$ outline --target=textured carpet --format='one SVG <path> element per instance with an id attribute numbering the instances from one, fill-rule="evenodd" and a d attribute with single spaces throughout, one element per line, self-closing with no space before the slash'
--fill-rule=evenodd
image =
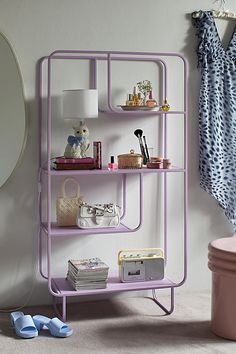
<path id="1" fill-rule="evenodd" d="M 219 354 L 230 353 L 236 353 L 236 342 L 217 337 L 211 332 L 210 325 L 210 294 L 177 294 L 174 313 L 166 317 L 153 301 L 147 298 L 138 297 L 130 298 L 113 298 L 108 300 L 75 304 L 69 304 L 67 322 L 73 328 L 74 333 L 71 337 L 63 339 L 53 337 L 45 330 L 41 330 L 38 337 L 31 339 L 21 339 L 15 335 L 14 330 L 10 327 L 9 314 L 0 314 L 0 353 L 5 354 L 11 353 L 19 354 L 23 353 L 34 354 L 57 354 L 72 353 L 91 354 L 95 353 L 108 354 L 123 354 L 143 353 L 147 354 L 166 353 L 202 354 L 209 353 Z M 26 314 L 41 314 L 53 317 L 52 307 L 47 306 L 26 308 L 22 311 Z M 164 297 L 163 302 L 169 301 L 168 297 Z"/>

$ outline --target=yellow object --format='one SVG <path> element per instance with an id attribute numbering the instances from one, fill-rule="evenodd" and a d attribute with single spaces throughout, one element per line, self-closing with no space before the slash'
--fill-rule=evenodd
<path id="1" fill-rule="evenodd" d="M 137 106 L 141 105 L 141 101 L 138 94 L 137 93 L 137 88 L 138 87 L 134 86 L 132 100 L 135 106 Z"/>
<path id="2" fill-rule="evenodd" d="M 159 248 L 143 248 L 141 249 L 128 249 L 120 250 L 118 254 L 118 265 L 120 265 L 122 261 L 122 260 L 126 259 L 127 260 L 134 260 L 147 259 L 160 257 L 164 258 L 164 253 L 163 249 Z"/>
<path id="3" fill-rule="evenodd" d="M 129 93 L 128 98 L 126 102 L 126 106 L 133 106 L 134 104 L 132 97 L 132 94 L 130 94 Z"/>
<path id="4" fill-rule="evenodd" d="M 170 106 L 167 101 L 167 98 L 166 100 L 165 98 L 164 103 L 161 107 L 162 110 L 165 111 L 169 111 L 170 110 Z"/>

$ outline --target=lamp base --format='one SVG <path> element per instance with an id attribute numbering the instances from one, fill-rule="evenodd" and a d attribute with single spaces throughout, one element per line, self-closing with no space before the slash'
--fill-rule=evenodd
<path id="1" fill-rule="evenodd" d="M 86 158 L 86 151 L 88 150 L 90 143 L 88 138 L 89 134 L 89 131 L 87 126 L 84 121 L 81 121 L 79 126 L 75 126 L 73 127 L 74 133 L 74 135 L 69 135 L 67 141 L 68 145 L 67 143 L 65 150 L 64 155 L 66 158 Z"/>
<path id="2" fill-rule="evenodd" d="M 75 147 L 77 146 L 71 146 L 70 144 L 66 144 L 68 145 L 66 146 L 64 154 L 65 158 L 77 158 L 77 159 L 81 158 L 81 151 L 79 146 Z"/>

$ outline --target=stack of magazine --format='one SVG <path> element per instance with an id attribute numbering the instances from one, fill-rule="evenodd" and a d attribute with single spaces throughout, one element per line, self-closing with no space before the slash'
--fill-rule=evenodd
<path id="1" fill-rule="evenodd" d="M 99 258 L 89 258 L 91 259 L 69 260 L 68 263 L 68 267 L 67 280 L 75 290 L 90 289 L 99 289 L 106 288 L 107 284 L 107 280 L 109 267 Z"/>

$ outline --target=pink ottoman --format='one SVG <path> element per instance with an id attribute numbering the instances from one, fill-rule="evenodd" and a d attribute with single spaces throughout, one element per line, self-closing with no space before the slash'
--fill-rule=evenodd
<path id="1" fill-rule="evenodd" d="M 209 261 L 208 266 L 212 273 L 212 307 L 211 322 L 212 330 L 216 335 L 233 340 L 236 340 L 236 238 L 234 235 L 233 237 L 223 238 L 215 240 L 209 244 L 208 249 L 209 250 L 208 257 Z"/>

